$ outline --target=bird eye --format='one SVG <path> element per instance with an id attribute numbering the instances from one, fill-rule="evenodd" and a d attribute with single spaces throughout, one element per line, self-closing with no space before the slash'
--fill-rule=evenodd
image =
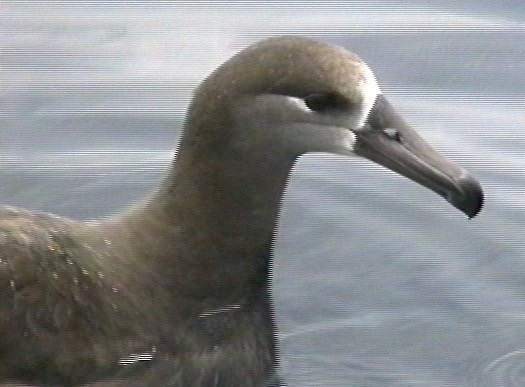
<path id="1" fill-rule="evenodd" d="M 320 112 L 320 113 L 341 108 L 343 104 L 341 98 L 334 94 L 320 93 L 312 93 L 303 98 L 303 99 L 307 107 L 311 110 L 315 112 Z"/>

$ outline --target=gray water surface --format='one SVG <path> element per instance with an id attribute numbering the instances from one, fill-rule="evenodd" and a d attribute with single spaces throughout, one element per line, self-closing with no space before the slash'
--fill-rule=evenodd
<path id="1" fill-rule="evenodd" d="M 375 71 L 385 94 L 431 144 L 475 175 L 485 187 L 486 205 L 479 217 L 470 221 L 433 193 L 368 161 L 321 154 L 304 156 L 295 168 L 286 194 L 275 248 L 274 287 L 281 352 L 282 372 L 289 386 L 436 386 L 525 386 L 525 244 L 522 239 L 525 215 L 525 8 L 520 2 L 472 1 L 394 1 L 352 2 L 146 2 L 2 2 L 0 10 L 3 35 L 0 152 L 0 200 L 5 203 L 85 219 L 109 216 L 139 199 L 158 183 L 170 162 L 191 91 L 206 74 L 239 49 L 265 36 L 297 33 L 342 45 L 364 58 Z"/>

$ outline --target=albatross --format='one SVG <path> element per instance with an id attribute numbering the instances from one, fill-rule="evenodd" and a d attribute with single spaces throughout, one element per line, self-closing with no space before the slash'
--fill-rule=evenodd
<path id="1" fill-rule="evenodd" d="M 280 37 L 263 40 L 239 52 L 211 73 L 196 89 L 186 115 L 177 155 L 165 179 L 147 198 L 117 216 L 98 221 L 84 222 L 7 206 L 0 208 L 0 383 L 51 386 L 278 386 L 278 353 L 270 290 L 271 247 L 280 205 L 290 171 L 299 157 L 311 151 L 366 158 L 429 188 L 472 219 L 481 209 L 483 200 L 481 185 L 465 171 L 436 152 L 399 116 L 382 92 L 371 69 L 357 56 L 344 48 L 300 37 Z"/>

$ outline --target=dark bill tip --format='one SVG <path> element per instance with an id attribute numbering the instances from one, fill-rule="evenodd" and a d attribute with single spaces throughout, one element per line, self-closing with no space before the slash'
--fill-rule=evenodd
<path id="1" fill-rule="evenodd" d="M 383 95 L 378 95 L 372 109 L 369 114 L 367 124 L 360 131 L 355 131 L 356 141 L 354 148 L 354 153 L 386 167 L 430 189 L 447 200 L 452 205 L 464 213 L 470 218 L 475 217 L 483 207 L 483 191 L 481 185 L 473 178 L 468 175 L 465 170 L 446 158 L 435 150 L 408 125 L 396 112 L 390 103 Z M 387 130 L 395 130 L 395 136 L 391 136 Z"/>
<path id="2" fill-rule="evenodd" d="M 446 198 L 449 203 L 466 214 L 471 219 L 477 215 L 482 209 L 484 201 L 484 194 L 481 186 L 477 180 L 469 176 L 458 179 L 456 183 L 458 190 L 453 192 Z"/>

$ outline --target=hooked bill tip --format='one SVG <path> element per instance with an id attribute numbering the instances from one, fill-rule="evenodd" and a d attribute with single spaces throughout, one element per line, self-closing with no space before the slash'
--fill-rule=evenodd
<path id="1" fill-rule="evenodd" d="M 483 190 L 479 182 L 475 179 L 469 176 L 464 176 L 457 183 L 458 191 L 450 195 L 447 199 L 452 205 L 466 214 L 469 219 L 473 218 L 482 210 L 484 203 L 484 197 Z"/>

